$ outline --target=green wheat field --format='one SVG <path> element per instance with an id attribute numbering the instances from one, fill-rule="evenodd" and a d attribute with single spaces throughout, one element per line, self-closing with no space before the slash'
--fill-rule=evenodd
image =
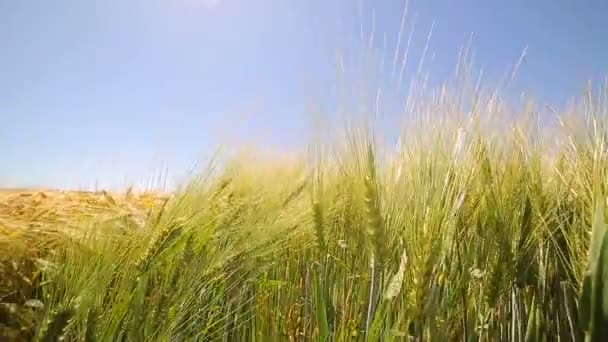
<path id="1" fill-rule="evenodd" d="M 562 110 L 549 110 L 531 100 L 515 105 L 501 99 L 500 93 L 469 85 L 465 80 L 458 86 L 444 86 L 408 100 L 408 117 L 395 146 L 375 128 L 371 114 L 345 121 L 344 129 L 330 138 L 313 138 L 305 151 L 279 155 L 251 152 L 219 155 L 186 184 L 170 194 L 6 190 L 0 199 L 0 340 L 17 341 L 535 341 L 601 341 L 608 333 L 608 237 L 605 224 L 608 189 L 608 92 L 589 90 Z"/>

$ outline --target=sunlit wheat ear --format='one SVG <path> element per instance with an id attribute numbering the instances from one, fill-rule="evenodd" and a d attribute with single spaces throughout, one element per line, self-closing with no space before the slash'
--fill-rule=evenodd
<path id="1" fill-rule="evenodd" d="M 398 270 L 392 278 L 386 290 L 384 295 L 385 299 L 390 300 L 396 297 L 400 292 L 402 288 L 405 273 L 408 262 L 407 252 L 404 250 L 401 256 L 400 263 Z"/>
<path id="2" fill-rule="evenodd" d="M 137 268 L 139 272 L 146 272 L 152 261 L 152 260 L 175 242 L 176 239 L 181 235 L 182 231 L 182 226 L 170 225 L 163 229 L 156 238 L 152 240 L 148 248 L 139 261 Z"/>
<path id="3" fill-rule="evenodd" d="M 213 193 L 211 197 L 211 199 L 215 199 L 221 196 L 226 189 L 230 186 L 232 182 L 232 178 L 228 177 L 221 181 L 217 188 Z"/>
<path id="4" fill-rule="evenodd" d="M 323 211 L 321 204 L 317 201 L 313 205 L 313 217 L 315 233 L 316 240 L 317 246 L 322 254 L 325 253 L 326 249 L 324 230 L 324 226 Z"/>
<path id="5" fill-rule="evenodd" d="M 367 230 L 377 262 L 381 265 L 386 261 L 386 255 L 384 246 L 387 240 L 384 231 L 384 225 L 378 202 L 378 197 L 376 185 L 373 179 L 368 176 L 365 180 L 365 206 L 368 223 L 368 230 Z"/>
<path id="6" fill-rule="evenodd" d="M 418 285 L 418 296 L 417 300 L 418 306 L 418 313 L 420 322 L 427 318 L 432 300 L 433 283 L 435 279 L 436 265 L 437 255 L 438 251 L 430 250 L 428 255 L 425 261 L 420 283 Z"/>
<path id="7" fill-rule="evenodd" d="M 40 340 L 42 342 L 55 342 L 63 340 L 63 338 L 66 332 L 66 329 L 76 312 L 72 307 L 68 307 L 57 312 L 55 314 L 50 321 L 46 330 Z"/>
<path id="8" fill-rule="evenodd" d="M 501 275 L 502 273 L 501 266 L 502 264 L 500 260 L 499 260 L 492 263 L 492 266 L 488 275 L 484 290 L 487 304 L 491 307 L 496 306 L 499 299 L 500 293 L 500 283 L 502 279 Z"/>
<path id="9" fill-rule="evenodd" d="M 308 180 L 303 180 L 305 181 L 301 182 L 299 186 L 286 197 L 282 204 L 282 208 L 287 206 L 293 201 L 298 198 L 303 191 L 307 186 L 308 184 Z"/>

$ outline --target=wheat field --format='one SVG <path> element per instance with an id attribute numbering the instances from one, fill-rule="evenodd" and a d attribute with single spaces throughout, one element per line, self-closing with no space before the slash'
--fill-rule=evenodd
<path id="1" fill-rule="evenodd" d="M 246 152 L 213 163 L 172 195 L 99 193 L 20 190 L 4 191 L 0 197 L 0 340 L 77 341 L 524 341 L 600 341 L 608 332 L 608 316 L 606 276 L 608 241 L 605 230 L 608 172 L 608 133 L 605 94 L 590 92 L 566 109 L 550 116 L 532 102 L 510 107 L 495 94 L 451 92 L 444 88 L 409 108 L 416 118 L 403 128 L 398 145 L 388 143 L 367 124 L 351 125 L 334 139 L 313 141 L 307 151 L 283 158 Z"/>

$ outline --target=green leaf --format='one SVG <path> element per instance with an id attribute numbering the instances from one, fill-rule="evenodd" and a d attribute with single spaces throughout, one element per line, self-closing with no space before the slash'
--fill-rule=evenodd
<path id="1" fill-rule="evenodd" d="M 537 312 L 536 303 L 536 297 L 532 297 L 532 302 L 530 308 L 525 337 L 525 341 L 528 342 L 538 341 L 539 336 L 538 336 L 536 327 L 538 322 L 537 323 L 536 310 Z"/>
<path id="2" fill-rule="evenodd" d="M 579 304 L 579 316 L 580 326 L 583 331 L 589 331 L 591 322 L 592 302 L 591 304 L 592 296 L 592 281 L 591 274 L 589 273 L 584 276 Z"/>
<path id="3" fill-rule="evenodd" d="M 599 201 L 599 204 L 594 215 L 594 221 L 592 229 L 590 255 L 589 271 L 594 272 L 597 266 L 598 261 L 600 257 L 600 253 L 602 248 L 603 241 L 606 230 L 605 226 L 604 213 L 604 205 L 603 201 Z"/>
<path id="4" fill-rule="evenodd" d="M 315 301 L 316 317 L 319 330 L 319 341 L 329 341 L 329 326 L 327 318 L 327 312 L 325 300 L 322 289 L 320 288 L 319 283 L 317 276 L 313 277 L 313 282 Z"/>
<path id="5" fill-rule="evenodd" d="M 598 265 L 597 274 L 597 284 L 598 290 L 601 296 L 601 301 L 596 302 L 601 305 L 602 319 L 602 326 L 606 328 L 608 334 L 608 234 L 604 234 L 602 248 Z"/>
<path id="6" fill-rule="evenodd" d="M 608 234 L 604 234 L 603 241 L 599 254 L 595 271 L 592 278 L 592 290 L 591 309 L 592 315 L 589 333 L 590 337 L 590 341 L 604 341 L 606 336 L 608 336 Z"/>

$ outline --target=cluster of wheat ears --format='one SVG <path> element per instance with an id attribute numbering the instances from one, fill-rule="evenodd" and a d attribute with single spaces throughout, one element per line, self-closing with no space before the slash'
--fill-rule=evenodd
<path id="1" fill-rule="evenodd" d="M 608 333 L 608 285 L 603 283 L 608 273 L 608 239 L 605 227 L 608 175 L 608 131 L 605 93 L 590 94 L 560 113 L 546 113 L 530 102 L 514 110 L 494 94 L 477 91 L 466 96 L 443 89 L 408 109 L 416 114 L 401 134 L 398 147 L 384 142 L 368 125 L 348 126 L 342 138 L 314 142 L 307 153 L 283 159 L 244 154 L 216 162 L 171 197 L 136 210 L 104 193 L 103 205 L 91 205 L 91 210 L 62 212 L 60 203 L 42 213 L 21 208 L 19 220 L 7 213 L 10 204 L 4 203 L 0 238 L 1 256 L 0 336 L 18 339 L 93 341 L 287 340 L 544 341 L 599 340 Z M 54 209 L 54 221 L 39 220 Z"/>

